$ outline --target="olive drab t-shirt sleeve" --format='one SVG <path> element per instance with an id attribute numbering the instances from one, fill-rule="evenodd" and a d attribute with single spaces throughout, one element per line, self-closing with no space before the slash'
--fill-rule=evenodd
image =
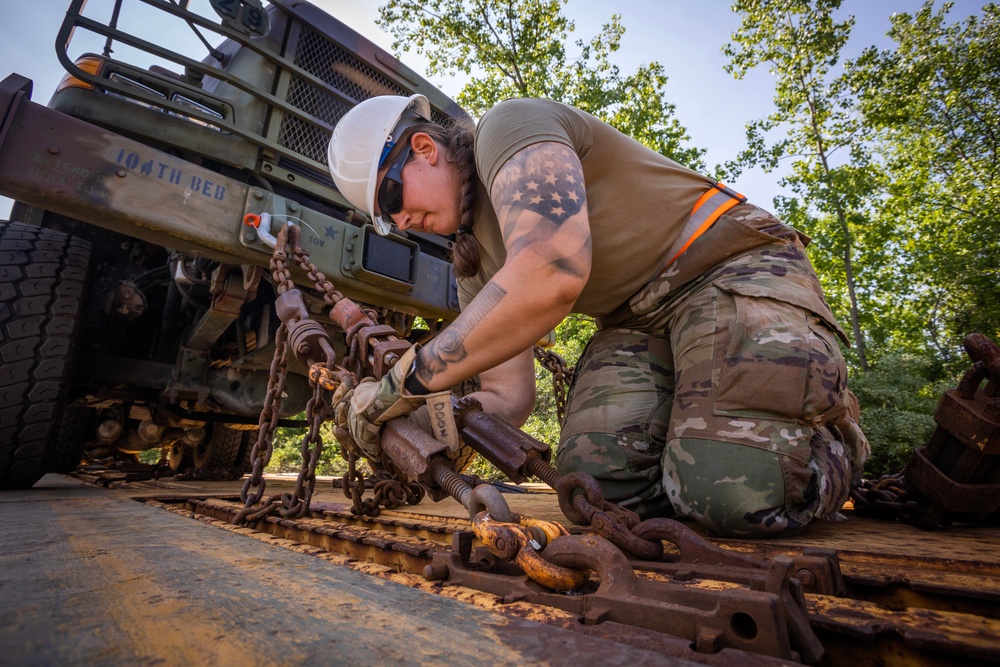
<path id="1" fill-rule="evenodd" d="M 569 146 L 579 157 L 583 166 L 593 250 L 591 276 L 573 310 L 600 318 L 614 310 L 659 272 L 666 260 L 665 255 L 682 228 L 698 198 L 710 187 L 713 181 L 661 155 L 584 112 L 546 99 L 515 99 L 502 102 L 484 114 L 477 127 L 475 149 L 477 168 L 487 194 L 498 171 L 508 159 L 524 148 L 542 142 L 556 142 Z M 472 280 L 460 281 L 460 299 L 471 299 L 501 265 L 506 255 L 494 213 L 491 221 L 477 219 L 474 232 L 494 268 L 487 268 Z"/>
<path id="2" fill-rule="evenodd" d="M 486 113 L 477 127 L 476 140 L 476 153 L 477 169 L 488 193 L 499 170 L 514 154 L 530 145 L 546 142 L 555 142 L 567 145 L 583 160 L 592 147 L 592 138 L 589 126 L 580 117 L 578 111 L 570 107 L 544 100 L 529 99 L 507 100 Z M 517 107 L 525 107 L 526 114 L 519 114 Z M 546 104 L 541 108 L 539 102 Z"/>

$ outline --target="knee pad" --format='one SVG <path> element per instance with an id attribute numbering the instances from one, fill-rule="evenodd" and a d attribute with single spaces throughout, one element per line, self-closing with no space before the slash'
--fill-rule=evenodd
<path id="1" fill-rule="evenodd" d="M 800 531 L 812 518 L 811 512 L 788 511 L 787 475 L 778 454 L 758 448 L 725 442 L 699 439 L 684 438 L 671 440 L 666 447 L 663 463 L 665 490 L 676 512 L 693 519 L 713 533 L 724 536 L 739 536 L 772 535 Z"/>

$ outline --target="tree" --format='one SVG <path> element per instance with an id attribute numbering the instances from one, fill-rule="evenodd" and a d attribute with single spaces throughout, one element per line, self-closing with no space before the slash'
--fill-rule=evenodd
<path id="1" fill-rule="evenodd" d="M 867 124 L 878 131 L 878 149 L 892 178 L 881 213 L 896 222 L 908 267 L 907 307 L 902 316 L 915 320 L 923 340 L 929 341 L 944 360 L 965 357 L 957 353 L 964 335 L 977 330 L 995 339 L 1000 335 L 1000 189 L 1000 45 L 1000 7 L 986 4 L 980 16 L 971 16 L 960 22 L 948 22 L 949 2 L 935 12 L 932 2 L 928 2 L 915 14 L 894 14 L 889 35 L 898 46 L 881 52 L 872 47 L 850 64 L 852 82 Z"/>
<path id="2" fill-rule="evenodd" d="M 773 170 L 781 159 L 792 158 L 792 173 L 782 181 L 807 203 L 788 205 L 789 212 L 806 231 L 815 235 L 823 250 L 838 255 L 848 306 L 858 365 L 863 372 L 869 369 L 865 331 L 863 329 L 856 266 L 858 230 L 868 218 L 866 209 L 876 188 L 877 172 L 861 140 L 864 132 L 842 80 L 830 74 L 854 23 L 852 16 L 839 23 L 832 17 L 842 0 L 736 0 L 732 9 L 741 15 L 741 25 L 723 51 L 731 60 L 726 70 L 741 79 L 752 69 L 766 64 L 776 79 L 774 101 L 776 110 L 764 119 L 751 122 L 747 128 L 749 146 L 737 164 L 761 163 L 766 170 Z M 783 138 L 767 146 L 767 134 L 780 130 Z M 850 153 L 842 162 L 836 162 L 833 155 L 839 151 Z"/>
<path id="3" fill-rule="evenodd" d="M 914 449 L 927 444 L 936 426 L 933 416 L 942 392 L 955 386 L 952 382 L 935 380 L 937 372 L 931 359 L 903 354 L 891 353 L 884 356 L 872 371 L 856 378 L 851 387 L 862 406 L 860 425 L 870 443 L 872 454 L 865 466 L 866 477 L 876 479 L 882 475 L 902 472 Z"/>
<path id="4" fill-rule="evenodd" d="M 513 97 L 545 97 L 581 108 L 664 155 L 696 169 L 704 169 L 703 149 L 687 146 L 687 131 L 673 116 L 675 107 L 665 101 L 666 78 L 663 66 L 656 61 L 640 67 L 634 74 L 624 75 L 610 57 L 619 47 L 625 30 L 616 14 L 591 41 L 578 40 L 579 57 L 569 58 L 565 44 L 576 27 L 560 11 L 566 0 L 391 0 L 381 8 L 379 24 L 395 37 L 393 49 L 411 48 L 428 58 L 430 75 L 464 75 L 471 78 L 457 97 L 457 101 L 474 116 L 479 116 L 501 100 Z"/>

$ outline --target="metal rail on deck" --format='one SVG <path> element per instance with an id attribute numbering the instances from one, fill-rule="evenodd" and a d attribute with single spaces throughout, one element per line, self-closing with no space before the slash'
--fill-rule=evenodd
<path id="1" fill-rule="evenodd" d="M 393 516 L 390 511 L 375 519 L 356 517 L 345 511 L 322 509 L 296 520 L 269 517 L 257 525 L 257 535 L 279 538 L 282 545 L 308 545 L 321 553 L 339 554 L 359 564 L 377 563 L 392 571 L 438 580 L 447 573 L 447 587 L 458 585 L 491 593 L 499 603 L 496 611 L 523 614 L 523 604 L 559 609 L 578 619 L 580 628 L 632 643 L 639 637 L 670 642 L 677 632 L 691 645 L 681 653 L 674 642 L 672 655 L 707 664 L 722 664 L 722 657 L 731 663 L 772 665 L 798 656 L 774 656 L 775 647 L 765 647 L 765 625 L 753 625 L 761 616 L 746 615 L 747 600 L 766 584 L 754 573 L 704 569 L 699 576 L 691 576 L 697 565 L 616 561 L 593 577 L 581 595 L 568 596 L 543 589 L 475 543 L 475 537 L 455 520 Z M 889 606 L 868 600 L 868 589 L 880 586 L 869 571 L 848 569 L 844 576 L 848 597 L 814 593 L 804 595 L 808 620 L 827 650 L 823 664 L 869 664 L 888 659 L 959 661 L 970 664 L 1000 661 L 1000 616 L 991 602 L 996 586 L 978 589 L 938 586 L 935 608 L 920 608 L 920 594 L 888 601 Z M 702 602 L 702 616 L 720 615 L 726 624 L 703 623 L 701 632 L 675 620 L 668 622 L 637 610 L 659 608 L 665 613 L 664 595 L 673 588 L 689 599 L 714 600 L 707 610 Z M 222 499 L 193 499 L 170 502 L 149 501 L 157 506 L 231 530 L 229 522 L 242 505 Z M 568 543 L 560 547 L 572 555 L 556 556 L 556 562 L 577 563 L 581 551 Z M 910 559 L 897 568 L 898 586 L 906 576 L 919 580 L 919 572 L 903 572 L 915 562 Z M 984 565 L 980 572 L 1000 585 L 1000 570 Z M 881 558 L 881 567 L 891 569 L 892 557 Z M 768 545 L 762 551 L 776 556 L 776 547 Z M 745 647 L 734 646 L 742 637 Z M 586 551 L 600 550 L 588 545 Z"/>

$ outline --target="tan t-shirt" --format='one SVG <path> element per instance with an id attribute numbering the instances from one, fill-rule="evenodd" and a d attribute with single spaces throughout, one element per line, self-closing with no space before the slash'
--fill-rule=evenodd
<path id="1" fill-rule="evenodd" d="M 578 154 L 583 168 L 592 241 L 592 266 L 589 280 L 572 311 L 598 317 L 609 314 L 657 274 L 666 262 L 666 253 L 681 230 L 698 198 L 714 184 L 711 180 L 651 150 L 583 111 L 545 99 L 512 99 L 496 105 L 483 116 L 477 127 L 475 145 L 477 168 L 486 190 L 481 191 L 474 232 L 482 247 L 483 268 L 476 276 L 458 281 L 460 302 L 464 308 L 505 262 L 506 254 L 497 219 L 487 194 L 498 171 L 511 156 L 532 144 L 555 141 L 567 145 Z"/>

